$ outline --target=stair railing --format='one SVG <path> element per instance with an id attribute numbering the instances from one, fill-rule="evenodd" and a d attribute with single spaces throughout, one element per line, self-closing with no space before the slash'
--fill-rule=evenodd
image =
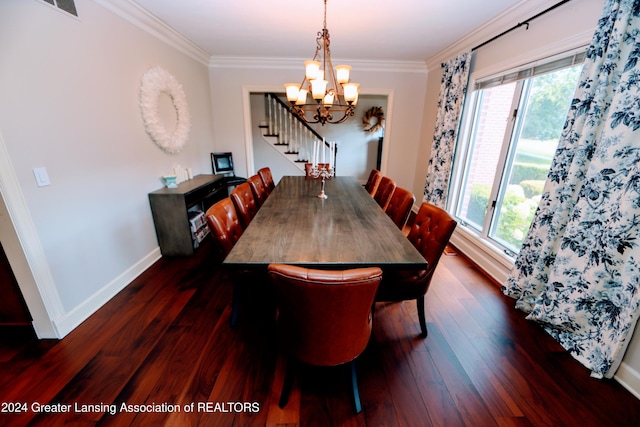
<path id="1" fill-rule="evenodd" d="M 309 163 L 313 156 L 314 141 L 323 141 L 323 137 L 314 129 L 290 111 L 289 107 L 275 93 L 265 93 L 265 109 L 267 125 L 267 136 L 272 136 L 277 137 L 276 145 L 287 145 L 287 154 L 297 154 L 295 162 Z M 325 140 L 323 150 L 331 150 L 331 145 Z M 337 162 L 337 153 L 338 149 L 337 144 L 333 145 L 335 151 L 334 158 Z M 334 161 L 334 177 L 336 167 Z"/>

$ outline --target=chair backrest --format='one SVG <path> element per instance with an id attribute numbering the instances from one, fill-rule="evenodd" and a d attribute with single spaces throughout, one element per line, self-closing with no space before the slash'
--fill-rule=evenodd
<path id="1" fill-rule="evenodd" d="M 392 195 L 396 187 L 395 181 L 388 177 L 382 176 L 379 183 L 378 187 L 373 197 L 380 207 L 384 210 L 387 206 Z"/>
<path id="2" fill-rule="evenodd" d="M 247 181 L 235 187 L 230 193 L 230 197 L 236 210 L 238 216 L 243 227 L 246 228 L 249 224 L 257 212 L 259 208 L 255 200 L 251 187 Z"/>
<path id="3" fill-rule="evenodd" d="M 266 190 L 267 196 L 271 194 L 271 193 L 275 187 L 275 185 L 272 174 L 269 167 L 265 167 L 258 170 L 257 173 L 260 177 Z"/>
<path id="4" fill-rule="evenodd" d="M 216 242 L 218 247 L 222 253 L 226 256 L 231 250 L 244 231 L 238 217 L 234 206 L 232 202 L 229 198 L 225 198 L 212 205 L 205 213 L 206 220 L 211 234 Z"/>
<path id="5" fill-rule="evenodd" d="M 401 230 L 402 230 L 407 220 L 413 205 L 416 199 L 414 195 L 409 191 L 401 187 L 396 187 L 385 210 L 387 214 L 399 228 Z"/>
<path id="6" fill-rule="evenodd" d="M 407 237 L 416 248 L 423 256 L 428 263 L 427 272 L 428 275 L 432 274 L 435 269 L 442 254 L 453 232 L 458 223 L 444 210 L 428 203 L 424 202 L 421 205 Z"/>
<path id="7" fill-rule="evenodd" d="M 306 163 L 305 166 L 305 176 L 307 177 L 311 177 L 311 172 L 312 164 L 310 163 Z M 318 168 L 325 168 L 325 169 L 329 167 L 329 164 L 327 163 L 318 163 Z"/>
<path id="8" fill-rule="evenodd" d="M 372 169 L 370 173 L 369 177 L 364 187 L 369 193 L 372 197 L 374 195 L 377 189 L 379 184 L 382 177 L 382 174 L 376 169 Z"/>
<path id="9" fill-rule="evenodd" d="M 302 362 L 318 366 L 332 366 L 352 361 L 364 350 L 370 337 L 372 325 L 372 317 L 371 308 L 383 273 L 379 268 L 373 267 L 339 271 L 317 270 L 281 264 L 272 264 L 267 268 L 275 286 L 276 300 L 278 307 L 278 326 L 281 343 L 289 354 Z"/>
<path id="10" fill-rule="evenodd" d="M 247 181 L 250 186 L 258 208 L 262 206 L 267 197 L 266 189 L 265 189 L 264 185 L 260 176 L 256 174 L 248 178 Z"/>

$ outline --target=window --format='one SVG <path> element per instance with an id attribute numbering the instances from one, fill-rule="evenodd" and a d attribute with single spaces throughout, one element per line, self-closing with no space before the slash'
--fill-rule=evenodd
<path id="1" fill-rule="evenodd" d="M 546 178 L 579 77 L 584 53 L 569 57 L 477 82 L 467 101 L 464 114 L 466 123 L 459 141 L 454 166 L 450 206 L 462 225 L 474 230 L 481 238 L 500 248 L 513 257 L 520 249 L 540 199 Z"/>

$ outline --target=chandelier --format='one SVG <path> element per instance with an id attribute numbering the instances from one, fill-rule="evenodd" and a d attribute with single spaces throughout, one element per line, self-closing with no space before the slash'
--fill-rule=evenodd
<path id="1" fill-rule="evenodd" d="M 334 68 L 332 64 L 330 52 L 330 38 L 326 23 L 326 0 L 324 0 L 324 18 L 322 31 L 318 32 L 316 52 L 312 60 L 304 62 L 305 66 L 305 76 L 301 84 L 291 83 L 285 84 L 287 98 L 291 105 L 290 111 L 306 123 L 334 124 L 341 123 L 354 115 L 354 109 L 358 100 L 359 84 L 349 82 L 349 77 L 351 66 L 347 65 L 339 65 Z M 308 96 L 312 98 L 313 102 L 307 103 Z"/>

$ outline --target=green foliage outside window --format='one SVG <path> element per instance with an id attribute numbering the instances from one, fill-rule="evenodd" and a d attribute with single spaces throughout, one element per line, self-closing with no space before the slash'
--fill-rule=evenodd
<path id="1" fill-rule="evenodd" d="M 510 184 L 518 184 L 525 180 L 538 180 L 545 181 L 549 170 L 549 163 L 544 164 L 522 163 L 514 163 L 513 168 Z"/>
<path id="2" fill-rule="evenodd" d="M 557 71 L 549 74 L 538 76 L 535 81 L 535 85 L 530 96 L 530 105 L 522 135 L 523 138 L 541 140 L 554 139 L 558 137 L 558 129 L 562 129 L 567 116 L 569 102 L 575 91 L 577 79 L 582 67 L 574 67 Z"/>
<path id="3" fill-rule="evenodd" d="M 541 180 L 524 180 L 516 184 L 509 185 L 504 198 L 501 211 L 501 220 L 498 224 L 495 235 L 515 251 L 519 250 L 521 246 L 539 202 L 545 181 Z M 491 186 L 483 184 L 473 184 L 466 217 L 466 219 L 480 228 L 483 224 L 490 198 Z"/>

